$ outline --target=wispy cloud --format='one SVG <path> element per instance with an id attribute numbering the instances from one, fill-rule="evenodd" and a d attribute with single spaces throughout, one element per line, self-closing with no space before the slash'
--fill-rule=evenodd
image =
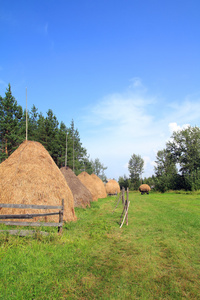
<path id="1" fill-rule="evenodd" d="M 48 34 L 48 23 L 46 23 L 44 27 L 44 33 L 47 34 Z"/>
<path id="2" fill-rule="evenodd" d="M 8 84 L 3 80 L 0 79 L 0 85 L 4 87 L 7 87 Z"/>
<path id="3" fill-rule="evenodd" d="M 127 165 L 130 158 L 133 153 L 141 155 L 145 162 L 145 171 L 144 176 L 150 176 L 153 172 L 157 151 L 163 149 L 172 132 L 186 127 L 194 122 L 199 120 L 200 103 L 198 99 L 194 100 L 187 99 L 181 103 L 172 103 L 166 102 L 159 106 L 158 110 L 159 99 L 143 92 L 141 93 L 131 91 L 125 92 L 120 94 L 116 93 L 106 96 L 97 103 L 90 107 L 88 112 L 83 118 L 81 122 L 85 133 L 84 142 L 88 146 L 85 148 L 90 149 L 90 153 L 93 158 L 98 157 L 104 164 L 108 166 L 108 174 L 114 173 L 116 177 L 128 173 Z M 159 117 L 163 114 L 163 118 Z"/>

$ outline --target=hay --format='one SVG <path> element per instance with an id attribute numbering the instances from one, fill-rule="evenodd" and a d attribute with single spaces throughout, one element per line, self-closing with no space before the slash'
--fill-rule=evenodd
<path id="1" fill-rule="evenodd" d="M 146 193 L 150 191 L 151 190 L 150 186 L 146 184 L 142 184 L 141 186 L 140 184 L 139 191 L 141 192 L 145 192 L 143 193 L 147 192 Z"/>
<path id="2" fill-rule="evenodd" d="M 98 198 L 106 198 L 107 196 L 107 195 L 104 183 L 103 182 L 96 174 L 91 174 L 92 179 L 95 181 L 95 184 L 98 195 Z"/>
<path id="3" fill-rule="evenodd" d="M 111 194 L 112 195 L 120 193 L 120 187 L 117 181 L 112 179 L 110 180 L 106 183 L 106 190 L 107 194 Z"/>
<path id="4" fill-rule="evenodd" d="M 71 189 L 74 199 L 74 206 L 77 207 L 81 207 L 85 208 L 88 206 L 90 206 L 90 202 L 92 201 L 92 195 L 91 193 L 81 181 L 74 173 L 69 167 L 62 167 L 60 170 L 64 176 L 70 189 Z"/>
<path id="5" fill-rule="evenodd" d="M 90 175 L 86 172 L 83 172 L 79 174 L 78 177 L 82 183 L 86 186 L 87 189 L 91 192 L 93 201 L 97 201 L 98 199 L 98 193 L 96 187 L 95 182 Z"/>
<path id="6" fill-rule="evenodd" d="M 45 148 L 40 143 L 32 141 L 24 141 L 13 153 L 9 158 L 0 164 L 0 203 L 7 203 L 41 205 L 61 205 L 61 200 L 64 199 L 65 203 L 64 215 L 63 219 L 66 221 L 75 221 L 76 219 L 74 208 L 74 202 L 72 193 L 66 182 L 64 177 L 55 163 Z M 11 209 L 5 208 L 0 208 L 0 214 L 6 214 L 43 213 L 54 212 L 54 210 Z M 38 218 L 31 219 L 31 221 L 41 220 L 44 221 L 58 221 L 58 215 L 46 217 L 44 219 Z"/>

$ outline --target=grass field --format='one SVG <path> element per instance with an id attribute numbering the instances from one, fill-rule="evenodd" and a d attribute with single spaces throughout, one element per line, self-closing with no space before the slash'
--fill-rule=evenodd
<path id="1" fill-rule="evenodd" d="M 66 223 L 62 236 L 58 235 L 55 229 L 48 229 L 51 234 L 47 237 L 43 237 L 38 234 L 34 237 L 23 237 L 9 236 L 5 234 L 0 234 L 0 299 L 106 299 L 200 299 L 200 195 L 196 194 L 173 193 L 141 195 L 137 193 L 129 193 L 129 226 L 125 225 L 120 229 L 118 224 L 122 210 L 121 202 L 112 214 L 116 201 L 116 197 L 109 197 L 92 203 L 91 208 L 85 209 L 76 209 L 77 222 Z M 0 229 L 7 227 L 1 224 Z"/>

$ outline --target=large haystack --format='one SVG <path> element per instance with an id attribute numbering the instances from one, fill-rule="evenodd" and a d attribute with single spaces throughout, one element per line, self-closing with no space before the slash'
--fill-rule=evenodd
<path id="1" fill-rule="evenodd" d="M 95 181 L 95 185 L 97 190 L 98 196 L 98 198 L 106 198 L 107 196 L 107 195 L 104 183 L 103 182 L 96 174 L 91 174 L 92 179 Z"/>
<path id="2" fill-rule="evenodd" d="M 107 194 L 112 195 L 120 193 L 120 187 L 117 181 L 112 179 L 110 180 L 106 183 L 106 190 Z"/>
<path id="3" fill-rule="evenodd" d="M 13 153 L 9 158 L 0 164 L 0 203 L 28 204 L 37 205 L 60 205 L 63 198 L 65 205 L 64 214 L 64 221 L 75 221 L 76 219 L 74 208 L 74 202 L 72 193 L 64 177 L 47 151 L 40 143 L 32 141 L 25 141 Z M 0 214 L 22 214 L 26 213 L 30 214 L 37 213 L 44 213 L 55 212 L 54 210 L 12 209 L 4 208 L 0 208 Z M 40 218 L 37 220 L 54 221 L 58 222 L 59 217 L 57 215 L 46 217 L 44 219 Z"/>
<path id="4" fill-rule="evenodd" d="M 74 173 L 69 167 L 63 167 L 60 169 L 66 180 L 68 185 L 72 192 L 74 199 L 74 206 L 77 207 L 81 207 L 85 208 L 88 206 L 90 206 L 90 202 L 92 201 L 92 195 L 91 193 L 81 181 Z"/>
<path id="5" fill-rule="evenodd" d="M 97 201 L 98 199 L 98 193 L 97 191 L 95 182 L 90 175 L 86 172 L 83 172 L 79 174 L 78 177 L 82 183 L 86 186 L 87 189 L 91 192 L 93 201 Z"/>
<path id="6" fill-rule="evenodd" d="M 149 185 L 147 184 L 142 184 L 141 186 L 140 184 L 139 190 L 141 193 L 142 194 L 146 193 L 149 194 L 149 192 L 151 189 Z"/>

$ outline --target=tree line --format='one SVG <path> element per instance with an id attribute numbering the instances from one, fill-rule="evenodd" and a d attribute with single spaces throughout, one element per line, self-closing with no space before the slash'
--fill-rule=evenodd
<path id="1" fill-rule="evenodd" d="M 137 190 L 142 182 L 154 187 L 154 189 L 163 192 L 171 189 L 176 190 L 184 189 L 187 190 L 196 190 L 200 189 L 200 128 L 197 126 L 193 127 L 189 127 L 173 133 L 170 139 L 166 144 L 165 148 L 157 152 L 154 170 L 155 174 L 148 178 L 141 178 L 144 171 L 144 161 L 140 155 L 133 154 L 130 159 L 128 165 L 130 176 L 119 177 L 119 183 L 121 187 L 123 186 L 132 190 Z M 102 164 L 98 158 L 94 160 L 90 160 L 86 149 L 82 145 L 78 129 L 75 128 L 73 118 L 68 128 L 61 120 L 60 124 L 50 108 L 45 116 L 33 105 L 30 111 L 27 112 L 28 116 L 28 140 L 38 141 L 45 147 L 59 168 L 66 165 L 72 169 L 76 175 L 84 171 L 90 174 L 94 173 L 103 180 L 107 180 L 104 172 L 107 168 Z M 25 139 L 26 135 L 26 111 L 18 104 L 11 91 L 11 85 L 9 84 L 4 97 L 0 96 L 0 163 L 10 156 Z"/>
<path id="2" fill-rule="evenodd" d="M 194 127 L 190 126 L 186 128 L 173 133 L 165 148 L 157 152 L 156 161 L 156 165 L 154 169 L 155 174 L 148 178 L 142 178 L 144 162 L 140 155 L 133 154 L 129 161 L 128 167 L 130 174 L 130 179 L 125 176 L 119 178 L 119 182 L 120 186 L 124 186 L 134 190 L 138 189 L 141 183 L 146 183 L 153 187 L 155 190 L 163 192 L 170 190 L 180 190 L 182 189 L 191 191 L 200 189 L 200 128 L 197 126 Z"/>
<path id="3" fill-rule="evenodd" d="M 75 128 L 73 118 L 69 127 L 67 127 L 62 121 L 59 123 L 56 117 L 51 109 L 48 109 L 46 117 L 33 105 L 30 111 L 27 112 L 28 126 L 28 140 L 37 141 L 43 145 L 49 153 L 59 168 L 66 165 L 72 169 L 76 175 L 84 171 L 90 174 L 94 173 L 99 176 L 102 180 L 106 179 L 104 172 L 107 168 L 102 164 L 98 158 L 94 159 L 95 160 L 90 159 L 86 149 L 82 145 L 78 129 Z M 26 112 L 17 102 L 12 93 L 10 84 L 9 84 L 4 97 L 0 96 L 0 162 L 2 162 L 12 154 L 26 138 Z"/>

